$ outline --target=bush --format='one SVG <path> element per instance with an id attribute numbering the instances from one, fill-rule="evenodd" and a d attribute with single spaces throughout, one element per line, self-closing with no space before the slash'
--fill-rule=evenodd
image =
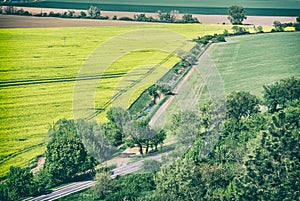
<path id="1" fill-rule="evenodd" d="M 296 18 L 296 20 L 299 24 L 300 23 L 300 16 Z"/>
<path id="2" fill-rule="evenodd" d="M 83 11 L 80 12 L 80 17 L 82 18 L 86 18 L 87 14 Z"/>
<path id="3" fill-rule="evenodd" d="M 248 32 L 244 27 L 234 26 L 233 25 L 232 30 L 233 30 L 235 35 L 240 35 L 249 34 L 249 30 Z"/>
<path id="4" fill-rule="evenodd" d="M 97 19 L 106 20 L 110 19 L 109 18 L 108 16 L 100 16 L 98 17 L 97 18 Z"/>
<path id="5" fill-rule="evenodd" d="M 117 20 L 117 16 L 115 14 L 112 19 L 113 20 Z"/>
<path id="6" fill-rule="evenodd" d="M 225 36 L 229 36 L 230 34 L 228 30 L 226 28 L 223 32 L 224 37 Z"/>
<path id="7" fill-rule="evenodd" d="M 264 31 L 263 32 L 263 27 L 261 26 L 258 26 L 256 29 L 258 34 L 259 33 L 263 33 Z"/>
<path id="8" fill-rule="evenodd" d="M 225 38 L 223 34 L 215 34 L 213 40 L 213 42 L 226 42 Z"/>
<path id="9" fill-rule="evenodd" d="M 55 13 L 52 11 L 49 13 L 49 17 L 61 17 L 61 14 L 59 13 Z"/>
<path id="10" fill-rule="evenodd" d="M 119 19 L 119 20 L 126 21 L 133 21 L 135 20 L 129 17 L 122 17 L 120 18 Z"/>
<path id="11" fill-rule="evenodd" d="M 296 31 L 300 31 L 300 23 L 294 23 L 294 26 Z"/>

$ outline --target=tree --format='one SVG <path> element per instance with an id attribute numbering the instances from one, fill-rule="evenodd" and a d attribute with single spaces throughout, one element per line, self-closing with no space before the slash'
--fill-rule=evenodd
<path id="1" fill-rule="evenodd" d="M 190 162 L 186 160 L 176 160 L 171 164 L 162 168 L 156 175 L 155 179 L 156 191 L 155 196 L 156 200 L 176 201 L 187 200 L 197 200 L 204 196 L 204 189 L 205 183 L 201 182 L 202 176 L 197 167 Z"/>
<path id="2" fill-rule="evenodd" d="M 52 176 L 51 181 L 52 184 L 56 184 L 72 180 L 80 173 L 85 173 L 88 171 L 94 172 L 94 167 L 96 164 L 94 158 L 90 157 L 87 152 L 78 134 L 73 120 L 60 119 L 49 131 L 50 140 L 47 145 L 47 149 L 45 155 L 46 158 L 44 166 L 45 170 Z"/>
<path id="3" fill-rule="evenodd" d="M 146 153 L 147 154 L 151 145 L 151 139 L 156 136 L 156 132 L 152 129 L 150 127 L 145 121 L 132 121 L 128 123 L 127 123 L 124 130 L 129 140 L 130 140 L 139 147 L 139 151 L 142 156 L 144 154 L 143 149 L 144 144 L 146 149 L 145 151 Z"/>
<path id="4" fill-rule="evenodd" d="M 232 29 L 235 35 L 249 34 L 247 33 L 249 33 L 244 27 L 234 26 L 233 25 Z"/>
<path id="5" fill-rule="evenodd" d="M 238 180 L 239 194 L 238 200 L 268 200 L 272 201 L 279 200 L 299 200 L 300 194 L 300 153 L 299 155 L 300 142 L 299 127 L 300 123 L 299 119 L 300 111 L 299 105 L 296 107 L 291 107 L 279 112 L 272 116 L 272 120 L 269 125 L 269 130 L 263 133 L 260 145 L 256 150 L 254 155 L 246 163 L 247 171 L 244 177 Z"/>
<path id="6" fill-rule="evenodd" d="M 6 187 L 6 195 L 8 200 L 18 200 L 23 197 L 29 196 L 31 192 L 33 187 L 33 174 L 31 173 L 29 168 L 11 167 L 10 166 L 10 171 L 7 176 Z"/>
<path id="7" fill-rule="evenodd" d="M 248 18 L 246 17 L 244 8 L 241 6 L 234 5 L 234 6 L 229 7 L 228 10 L 228 14 L 229 14 L 228 18 L 233 25 L 235 25 L 242 24 L 243 20 Z"/>
<path id="8" fill-rule="evenodd" d="M 88 11 L 89 16 L 92 18 L 98 18 L 101 14 L 100 8 L 99 10 L 96 6 L 93 6 L 91 5 Z"/>
<path id="9" fill-rule="evenodd" d="M 268 107 L 269 112 L 273 113 L 281 109 L 285 108 L 288 103 L 293 101 L 294 100 L 299 100 L 300 98 L 300 79 L 297 79 L 294 77 L 286 79 L 283 79 L 274 83 L 275 84 L 265 85 L 263 86 L 264 90 L 263 95 L 264 100 L 264 104 Z"/>
<path id="10" fill-rule="evenodd" d="M 120 132 L 124 133 L 124 126 L 129 122 L 133 119 L 132 118 L 127 110 L 122 109 L 124 108 L 116 107 L 112 107 L 107 113 L 107 118 L 111 121 L 115 123 L 118 128 L 119 128 Z"/>
<path id="11" fill-rule="evenodd" d="M 276 21 L 273 22 L 273 23 L 276 31 L 280 32 L 284 31 L 284 26 L 280 23 L 282 22 Z"/>
<path id="12" fill-rule="evenodd" d="M 192 18 L 194 17 L 190 14 L 184 14 L 182 17 L 182 21 L 185 23 L 198 23 L 199 22 L 197 18 Z"/>
<path id="13" fill-rule="evenodd" d="M 263 32 L 263 27 L 262 26 L 258 26 L 256 29 L 258 33 L 263 33 L 264 31 Z"/>
<path id="14" fill-rule="evenodd" d="M 158 147 L 159 143 L 161 145 L 163 144 L 165 139 L 166 139 L 166 134 L 165 130 L 160 130 L 159 132 L 154 135 L 151 139 L 151 146 L 154 146 L 155 149 L 153 150 L 158 151 Z"/>
<path id="15" fill-rule="evenodd" d="M 113 192 L 113 188 L 114 188 L 112 179 L 111 178 L 111 173 L 107 171 L 105 171 L 103 172 L 97 173 L 96 176 L 95 180 L 96 182 L 95 186 L 92 187 L 94 195 L 94 197 L 102 200 L 103 199 L 108 195 Z"/>
<path id="16" fill-rule="evenodd" d="M 227 96 L 227 116 L 236 120 L 236 121 L 240 121 L 243 117 L 245 118 L 259 112 L 259 101 L 257 97 L 253 95 L 248 92 L 240 91 L 242 92 L 234 92 Z"/>
<path id="17" fill-rule="evenodd" d="M 155 160 L 145 160 L 144 159 L 143 164 L 141 168 L 144 172 L 156 172 L 160 170 L 161 164 L 161 163 Z"/>
<path id="18" fill-rule="evenodd" d="M 115 152 L 116 148 L 114 143 L 120 131 L 116 128 L 115 124 L 111 123 L 108 127 L 102 126 L 99 126 L 96 121 L 77 120 L 76 123 L 76 129 L 81 140 L 90 155 L 95 158 L 99 161 L 103 161 L 110 158 Z M 113 127 L 109 127 L 110 125 Z"/>
<path id="19" fill-rule="evenodd" d="M 81 11 L 80 13 L 80 17 L 83 18 L 85 18 L 87 16 L 86 13 L 87 12 Z"/>

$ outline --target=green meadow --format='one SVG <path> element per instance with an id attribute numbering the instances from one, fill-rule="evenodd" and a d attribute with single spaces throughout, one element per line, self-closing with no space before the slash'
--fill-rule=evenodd
<path id="1" fill-rule="evenodd" d="M 159 29 L 171 31 L 181 34 L 189 39 L 195 38 L 196 36 L 217 33 L 222 33 L 224 29 L 230 30 L 231 26 L 217 25 L 203 25 L 199 24 L 189 25 L 162 24 L 158 25 L 109 27 L 57 28 L 0 29 L 0 137 L 0 177 L 5 175 L 11 165 L 25 167 L 39 155 L 43 154 L 45 147 L 45 139 L 49 126 L 61 118 L 73 118 L 72 105 L 74 85 L 77 74 L 91 53 L 99 46 L 109 39 L 128 32 L 139 29 Z M 108 77 L 100 80 L 97 90 L 96 106 L 100 108 L 118 88 L 126 86 L 126 80 L 139 79 L 135 75 L 142 74 L 148 71 L 150 67 L 155 65 L 168 58 L 163 64 L 164 70 L 156 74 L 150 75 L 144 83 L 138 84 L 112 103 L 124 107 L 128 107 L 142 92 L 146 88 L 152 84 L 179 60 L 175 55 L 157 50 L 146 50 L 141 49 L 124 55 L 111 64 L 107 69 L 108 74 L 123 70 L 123 74 L 116 78 Z M 104 112 L 97 117 L 100 122 L 105 116 Z"/>
<path id="2" fill-rule="evenodd" d="M 239 36 L 225 38 L 228 42 L 224 43 L 213 44 L 205 57 L 196 68 L 203 68 L 207 66 L 214 66 L 217 68 L 224 85 L 224 91 L 228 94 L 234 91 L 247 91 L 261 98 L 263 90 L 263 85 L 270 84 L 281 79 L 288 78 L 293 76 L 300 77 L 300 56 L 299 58 L 300 49 L 298 42 L 300 36 L 300 32 L 288 32 L 284 33 L 274 33 Z M 157 122 L 155 126 L 170 126 L 172 115 L 188 108 L 194 100 L 199 100 L 199 105 L 209 99 L 209 92 L 207 88 L 203 86 L 203 76 L 200 71 L 195 70 L 193 74 L 189 78 L 185 84 L 165 112 Z"/>

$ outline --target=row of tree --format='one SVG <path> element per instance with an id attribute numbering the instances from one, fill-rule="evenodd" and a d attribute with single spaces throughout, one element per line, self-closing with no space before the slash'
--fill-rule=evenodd
<path id="1" fill-rule="evenodd" d="M 46 192 L 52 187 L 64 183 L 78 180 L 87 177 L 92 177 L 95 173 L 95 166 L 101 162 L 112 157 L 112 155 L 118 151 L 118 146 L 125 144 L 125 146 L 135 146 L 139 147 L 139 151 L 141 156 L 148 153 L 151 148 L 153 152 L 158 150 L 158 146 L 163 144 L 166 134 L 164 130 L 157 132 L 151 128 L 145 121 L 139 120 L 135 120 L 130 116 L 129 112 L 120 108 L 111 108 L 108 114 L 109 122 L 100 126 L 95 122 L 91 122 L 83 120 L 70 120 L 62 119 L 56 122 L 48 131 L 47 144 L 45 155 L 45 162 L 42 169 L 35 175 L 31 172 L 29 168 L 11 167 L 6 182 L 0 185 L 0 200 L 18 200 L 25 197 L 40 194 Z"/>
<path id="2" fill-rule="evenodd" d="M 299 128 L 300 104 L 299 94 L 300 86 L 300 79 L 292 78 L 281 80 L 273 84 L 264 86 L 264 99 L 260 100 L 248 92 L 234 92 L 227 96 L 226 113 L 226 118 L 223 124 L 223 128 L 216 143 L 211 152 L 206 155 L 202 153 L 202 145 L 209 143 L 207 136 L 214 121 L 210 121 L 213 113 L 211 104 L 203 105 L 198 112 L 186 112 L 174 116 L 173 123 L 171 130 L 178 139 L 178 147 L 188 147 L 179 155 L 174 151 L 175 158 L 169 156 L 166 165 L 150 174 L 137 174 L 122 176 L 113 181 L 109 178 L 104 179 L 104 172 L 97 176 L 97 185 L 92 190 L 95 200 L 176 200 L 287 200 L 298 200 L 300 196 L 300 156 L 299 152 L 300 144 Z M 267 106 L 268 110 L 264 112 L 259 111 L 262 105 Z M 136 189 L 137 193 L 129 193 L 130 189 Z M 138 179 L 139 182 L 132 183 L 132 179 Z M 102 185 L 106 182 L 110 185 Z"/>

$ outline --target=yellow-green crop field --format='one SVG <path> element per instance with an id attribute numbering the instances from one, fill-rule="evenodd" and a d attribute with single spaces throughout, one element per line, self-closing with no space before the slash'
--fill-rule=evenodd
<path id="1" fill-rule="evenodd" d="M 49 126 L 61 118 L 73 118 L 72 109 L 72 101 L 75 78 L 86 59 L 96 48 L 107 40 L 120 34 L 139 29 L 160 29 L 172 31 L 183 35 L 189 39 L 208 34 L 222 33 L 224 29 L 230 30 L 232 26 L 222 25 L 208 25 L 194 24 L 190 25 L 174 24 L 163 24 L 159 25 L 90 27 L 64 28 L 52 28 L 0 29 L 0 146 L 0 177 L 6 174 L 10 166 L 27 166 L 31 160 L 45 151 L 45 139 Z M 168 58 L 162 65 L 164 70 L 149 75 L 145 81 L 138 84 L 111 104 L 126 107 L 136 99 L 145 88 L 152 84 L 180 59 L 169 53 L 157 50 L 142 51 L 142 46 L 139 51 L 129 53 L 118 59 L 107 68 L 107 72 L 123 72 L 122 77 L 102 79 L 98 86 L 96 98 L 96 107 L 101 108 L 106 101 L 114 94 L 116 89 L 126 86 L 126 81 L 138 79 L 140 75 L 148 71 L 150 67 Z M 105 112 L 98 117 L 99 121 L 105 121 Z M 266 26 L 265 31 L 271 28 Z"/>

